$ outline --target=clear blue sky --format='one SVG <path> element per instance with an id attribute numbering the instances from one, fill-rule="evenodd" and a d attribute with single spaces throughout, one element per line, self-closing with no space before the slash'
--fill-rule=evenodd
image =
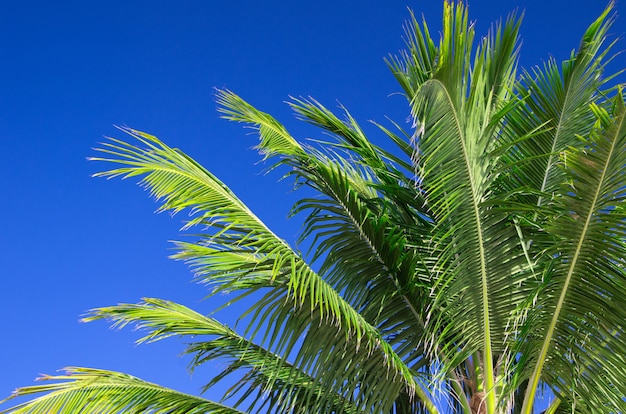
<path id="1" fill-rule="evenodd" d="M 133 330 L 111 331 L 104 322 L 78 324 L 78 317 L 89 308 L 139 300 L 146 296 L 179 301 L 202 312 L 211 309 L 202 287 L 191 284 L 191 274 L 184 265 L 167 259 L 170 240 L 176 238 L 181 218 L 152 214 L 157 206 L 134 183 L 90 178 L 91 174 L 105 167 L 85 160 L 104 135 L 122 136 L 112 125 L 127 125 L 156 135 L 200 161 L 225 182 L 281 236 L 292 242 L 299 228 L 285 219 L 294 197 L 287 182 L 278 183 L 278 174 L 263 175 L 258 155 L 249 148 L 256 142 L 238 125 L 217 118 L 212 88 L 227 87 L 284 122 L 293 132 L 311 133 L 296 122 L 283 102 L 290 95 L 312 96 L 332 108 L 339 100 L 358 119 L 385 122 L 385 115 L 403 123 L 409 111 L 402 96 L 392 95 L 400 90 L 382 60 L 402 47 L 402 24 L 408 16 L 407 5 L 427 18 L 436 34 L 440 23 L 441 1 L 317 1 L 313 2 L 251 1 L 49 1 L 5 0 L 0 7 L 0 156 L 0 186 L 2 193 L 0 208 L 0 317 L 2 321 L 0 356 L 0 400 L 19 385 L 28 385 L 40 373 L 53 373 L 64 366 L 84 366 L 119 370 L 187 392 L 196 392 L 205 382 L 204 374 L 220 366 L 207 367 L 190 377 L 185 369 L 187 361 L 177 357 L 183 346 L 175 341 L 135 347 Z M 585 28 L 604 9 L 605 1 L 541 0 L 514 1 L 472 0 L 469 15 L 477 21 L 478 33 L 484 33 L 492 21 L 518 7 L 525 10 L 521 64 L 526 67 L 540 63 L 552 54 L 561 61 L 576 47 Z M 622 16 L 613 27 L 613 35 L 624 36 L 626 21 Z M 626 68 L 626 58 L 622 54 L 611 67 Z M 626 14 L 626 2 L 617 4 L 617 13 Z"/>

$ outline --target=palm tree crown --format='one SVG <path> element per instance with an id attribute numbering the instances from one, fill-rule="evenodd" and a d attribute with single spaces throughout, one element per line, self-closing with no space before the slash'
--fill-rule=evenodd
<path id="1" fill-rule="evenodd" d="M 166 212 L 192 211 L 184 229 L 194 233 L 194 242 L 177 242 L 174 258 L 188 263 L 200 283 L 247 305 L 245 329 L 238 331 L 182 305 L 149 297 L 138 303 L 93 309 L 84 320 L 108 319 L 116 328 L 134 324 L 146 333 L 138 342 L 152 342 L 174 336 L 187 338 L 192 368 L 218 358 L 228 367 L 209 381 L 208 387 L 232 377 L 235 383 L 220 403 L 184 394 L 118 372 L 70 367 L 66 375 L 45 377 L 46 385 L 19 388 L 15 395 L 43 394 L 3 412 L 303 413 L 533 413 L 537 397 L 548 390 L 556 397 L 547 412 L 626 412 L 626 276 L 624 268 L 626 253 L 626 111 L 621 88 L 608 85 L 617 74 L 604 74 L 614 44 L 607 44 L 612 5 L 585 31 L 579 49 L 564 63 L 549 60 L 542 66 L 517 74 L 519 16 L 512 14 L 476 43 L 466 5 L 445 2 L 440 42 L 433 41 L 427 23 L 412 16 L 406 28 L 406 50 L 386 60 L 408 100 L 413 129 L 376 125 L 393 146 L 388 150 L 373 144 L 345 108 L 338 115 L 313 99 L 292 99 L 289 104 L 299 118 L 327 132 L 333 140 L 306 144 L 294 139 L 282 124 L 226 89 L 216 92 L 221 116 L 254 127 L 260 139 L 257 149 L 276 166 L 287 166 L 287 177 L 312 190 L 294 205 L 292 213 L 305 215 L 300 239 L 310 250 L 304 255 L 277 236 L 215 176 L 184 153 L 141 131 L 122 128 L 133 140 L 111 139 L 98 150 L 104 155 L 92 159 L 117 165 L 97 176 L 139 177 Z"/>

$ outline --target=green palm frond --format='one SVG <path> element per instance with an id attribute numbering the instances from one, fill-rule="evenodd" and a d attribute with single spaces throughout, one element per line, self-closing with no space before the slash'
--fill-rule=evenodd
<path id="1" fill-rule="evenodd" d="M 191 370 L 212 360 L 228 361 L 228 366 L 204 387 L 205 391 L 232 374 L 239 374 L 240 378 L 228 394 L 224 396 L 225 400 L 241 391 L 240 400 L 233 406 L 237 407 L 243 401 L 252 406 L 259 403 L 267 409 L 284 412 L 304 400 L 310 400 L 309 407 L 314 407 L 316 399 L 333 392 L 332 388 L 322 388 L 319 382 L 281 357 L 248 340 L 214 319 L 202 315 L 182 305 L 169 301 L 151 298 L 146 298 L 139 304 L 123 304 L 91 310 L 83 321 L 88 322 L 104 318 L 113 322 L 113 327 L 122 328 L 131 324 L 148 334 L 138 339 L 136 343 L 147 343 L 162 340 L 173 336 L 186 338 L 189 342 L 183 354 L 192 355 Z M 357 412 L 342 395 L 336 395 L 330 405 L 319 408 L 326 412 Z M 257 394 L 249 398 L 255 389 Z M 271 392 L 271 398 L 267 395 Z"/>
<path id="2" fill-rule="evenodd" d="M 507 118 L 506 136 L 516 143 L 514 150 L 507 153 L 514 158 L 507 160 L 508 165 L 515 165 L 518 174 L 514 187 L 527 187 L 537 191 L 528 202 L 533 202 L 538 206 L 546 204 L 553 193 L 559 191 L 559 187 L 563 181 L 563 171 L 557 166 L 559 154 L 567 148 L 578 144 L 577 136 L 587 136 L 590 132 L 595 120 L 591 107 L 591 102 L 596 102 L 603 92 L 601 89 L 611 77 L 603 75 L 604 69 L 610 60 L 609 53 L 613 44 L 605 46 L 607 33 L 614 19 L 609 16 L 613 6 L 611 3 L 601 15 L 585 32 L 578 51 L 560 65 L 551 57 L 542 68 L 535 68 L 531 71 L 526 71 L 518 85 L 519 93 L 524 99 L 524 105 L 517 105 L 513 114 Z M 531 139 L 518 139 L 534 131 Z"/>
<path id="3" fill-rule="evenodd" d="M 300 303 L 313 292 L 305 292 L 305 287 L 316 286 L 324 291 L 324 283 L 288 245 L 273 233 L 218 179 L 180 151 L 168 147 L 155 137 L 137 131 L 123 129 L 146 147 L 139 147 L 114 139 L 112 144 L 106 143 L 101 151 L 113 157 L 91 159 L 121 164 L 125 166 L 95 175 L 110 177 L 121 176 L 128 177 L 143 175 L 141 184 L 149 188 L 153 197 L 164 200 L 160 211 L 170 210 L 175 213 L 189 207 L 192 219 L 184 227 L 202 226 L 215 231 L 202 237 L 195 247 L 183 242 L 179 247 L 190 249 L 181 251 L 173 257 L 190 261 L 206 282 L 215 284 L 217 290 L 226 290 L 260 288 L 276 286 L 288 290 Z M 323 313 L 343 320 L 349 312 L 338 312 L 334 315 L 330 303 L 336 304 L 338 300 L 329 300 L 320 304 Z M 345 330 L 359 332 L 355 320 L 344 320 Z"/>
<path id="4" fill-rule="evenodd" d="M 72 367 L 65 369 L 66 374 L 53 376 L 44 375 L 38 379 L 51 382 L 49 384 L 18 388 L 10 398 L 48 393 L 44 395 L 2 411 L 0 413 L 83 413 L 87 414 L 114 413 L 143 413 L 148 412 L 158 414 L 243 414 L 241 411 L 195 396 L 175 391 L 126 374 L 98 369 Z"/>
<path id="5" fill-rule="evenodd" d="M 398 200 L 390 212 L 399 209 L 413 209 L 406 214 L 406 226 L 424 226 L 429 222 L 419 219 L 426 215 L 426 211 L 415 214 L 417 208 L 406 204 L 408 199 L 418 207 L 423 207 L 423 202 L 416 200 L 412 181 L 384 161 L 388 154 L 369 143 L 355 120 L 348 116 L 349 122 L 344 122 L 318 103 L 299 100 L 291 104 L 298 114 L 310 122 L 326 129 L 343 140 L 340 146 L 356 156 L 356 161 L 352 158 L 346 159 L 336 154 L 331 158 L 309 148 L 295 156 L 288 150 L 283 152 L 281 141 L 274 142 L 263 134 L 268 129 L 260 126 L 265 118 L 261 116 L 248 116 L 251 112 L 249 105 L 227 92 L 222 92 L 217 100 L 222 105 L 227 105 L 226 113 L 229 118 L 255 125 L 259 128 L 262 150 L 284 158 L 280 161 L 288 164 L 295 170 L 291 173 L 327 197 L 301 200 L 294 208 L 295 212 L 310 210 L 301 239 L 313 238 L 314 242 L 324 240 L 324 244 L 317 247 L 314 259 L 325 251 L 338 260 L 327 259 L 321 270 L 323 275 L 335 268 L 338 262 L 357 262 L 330 245 L 360 243 L 368 250 L 362 254 L 372 254 L 372 238 L 385 233 L 378 222 L 378 228 L 365 231 L 359 227 L 375 224 L 376 220 L 384 219 L 386 206 L 380 204 L 381 197 L 379 191 L 386 184 L 395 183 L 394 190 Z M 376 270 L 365 273 L 372 276 L 388 274 L 399 266 L 398 257 L 403 251 L 402 244 L 394 247 L 390 244 L 380 249 L 388 251 L 391 257 L 385 265 L 388 270 Z M 393 243 L 394 237 L 378 237 L 381 243 Z M 331 281 L 341 279 L 329 277 L 329 281 L 340 291 L 344 290 L 342 286 L 335 286 Z M 341 240 L 342 233 L 344 237 L 357 236 L 354 240 Z M 391 194 L 387 201 L 393 202 L 395 197 Z M 360 257 L 355 251 L 351 257 Z M 379 256 L 377 261 L 382 263 L 383 258 Z M 403 182 L 405 195 L 402 200 Z"/>
<path id="6" fill-rule="evenodd" d="M 424 323 L 422 318 L 426 294 L 424 281 L 420 284 L 418 276 L 425 277 L 425 271 L 417 272 L 419 262 L 416 257 L 420 252 L 407 248 L 407 239 L 402 229 L 395 226 L 384 210 L 376 207 L 362 198 L 358 192 L 352 190 L 351 182 L 344 174 L 349 168 L 330 167 L 325 169 L 317 168 L 317 174 L 332 191 L 333 198 L 323 199 L 303 199 L 295 206 L 295 212 L 309 210 L 302 234 L 303 238 L 310 236 L 315 243 L 315 256 L 324 258 L 319 270 L 337 291 L 344 292 L 344 296 L 368 321 L 382 328 L 392 319 L 398 320 L 398 315 L 404 315 L 403 326 L 413 326 L 412 333 L 416 335 L 410 343 L 419 343 L 418 337 L 422 335 Z M 400 304 L 394 298 L 402 298 Z M 367 262 L 362 257 L 371 257 Z"/>
<path id="7" fill-rule="evenodd" d="M 323 257 L 320 273 L 338 292 L 345 292 L 344 297 L 368 322 L 394 333 L 392 345 L 398 343 L 413 344 L 421 342 L 419 336 L 423 334 L 423 305 L 418 299 L 425 296 L 415 278 L 417 265 L 416 252 L 406 248 L 406 229 L 418 226 L 420 215 L 413 212 L 405 215 L 414 221 L 407 223 L 403 230 L 398 231 L 397 222 L 388 218 L 385 206 L 380 206 L 376 177 L 389 183 L 396 181 L 394 189 L 399 197 L 402 190 L 398 173 L 384 162 L 385 154 L 367 141 L 362 130 L 350 116 L 345 123 L 317 102 L 297 101 L 291 104 L 298 114 L 313 123 L 343 138 L 343 148 L 355 154 L 358 160 L 356 165 L 336 154 L 332 159 L 310 149 L 295 156 L 287 152 L 282 154 L 279 141 L 274 148 L 271 139 L 261 136 L 262 146 L 272 146 L 267 152 L 284 157 L 284 161 L 294 168 L 293 174 L 327 197 L 300 200 L 294 208 L 294 213 L 309 210 L 301 240 L 311 239 L 315 251 L 312 260 Z M 229 105 L 229 117 L 236 113 L 235 119 L 253 124 L 266 121 L 260 116 L 252 117 L 246 116 L 252 111 L 240 100 L 233 100 L 227 92 L 219 97 L 221 105 Z M 425 358 L 423 352 L 411 349 L 412 356 L 405 356 L 405 361 Z M 403 322 L 406 327 L 405 335 L 396 335 L 395 330 Z M 413 196 L 413 202 L 419 206 L 420 201 Z M 258 127 L 261 135 L 268 129 Z M 413 187 L 404 188 L 414 194 Z M 407 186 L 410 180 L 402 176 Z M 401 209 L 411 208 L 403 203 Z M 365 262 L 362 257 L 373 257 Z M 393 201 L 393 195 L 387 199 Z"/>
<path id="8" fill-rule="evenodd" d="M 432 222 L 421 193 L 416 192 L 415 174 L 410 161 L 413 152 L 408 133 L 402 138 L 381 125 L 376 124 L 380 130 L 396 144 L 406 157 L 385 150 L 371 143 L 358 123 L 345 108 L 341 107 L 346 119 L 342 120 L 331 111 L 315 100 L 298 99 L 289 103 L 299 118 L 329 132 L 338 142 L 323 142 L 329 148 L 341 148 L 346 153 L 336 154 L 330 160 L 325 157 L 315 157 L 315 153 L 311 154 L 325 165 L 335 161 L 342 168 L 356 169 L 350 176 L 363 175 L 364 184 L 354 182 L 360 180 L 357 176 L 351 184 L 359 189 L 365 189 L 363 197 L 370 200 L 376 198 L 390 204 L 382 207 L 389 214 L 402 214 L 397 218 L 405 227 L 421 226 L 424 235 L 424 226 L 429 227 Z M 316 173 L 304 167 L 310 163 L 309 158 L 301 156 L 295 160 L 291 157 L 286 161 L 296 167 L 299 178 L 318 184 L 315 188 L 332 198 L 332 193 L 324 192 L 324 177 L 313 177 Z M 402 132 L 396 123 L 395 126 Z"/>
<path id="9" fill-rule="evenodd" d="M 361 127 L 344 106 L 340 107 L 345 116 L 345 120 L 341 120 L 335 114 L 320 103 L 312 99 L 293 99 L 289 104 L 301 120 L 309 123 L 329 132 L 334 137 L 338 138 L 338 142 L 328 144 L 346 149 L 360 163 L 383 175 L 379 178 L 384 181 L 388 177 L 395 173 L 395 179 L 403 180 L 407 179 L 391 166 L 389 161 L 394 163 L 410 174 L 412 170 L 411 164 L 394 154 L 373 144 L 367 137 Z M 403 145 L 399 139 L 399 145 Z"/>
<path id="10" fill-rule="evenodd" d="M 498 158 L 495 148 L 496 138 L 508 105 L 507 96 L 513 88 L 519 21 L 512 16 L 503 27 L 499 26 L 482 43 L 472 61 L 474 31 L 468 20 L 466 7 L 462 4 L 455 5 L 445 4 L 443 32 L 437 54 L 437 66 L 429 65 L 431 49 L 422 47 L 411 51 L 414 58 L 404 70 L 406 74 L 421 73 L 422 83 L 414 85 L 413 114 L 418 128 L 415 157 L 417 175 L 428 206 L 433 212 L 437 225 L 432 241 L 440 249 L 435 286 L 435 308 L 442 309 L 433 325 L 437 343 L 447 342 L 451 361 L 458 363 L 477 350 L 482 349 L 485 386 L 489 411 L 494 410 L 496 402 L 494 360 L 505 350 L 506 327 L 510 325 L 509 315 L 524 295 L 513 295 L 511 284 L 524 276 L 515 270 L 520 264 L 522 256 L 515 233 L 507 222 L 507 217 L 487 201 L 493 192 L 491 186 L 497 177 L 493 167 Z M 454 328 L 445 327 L 452 323 Z"/>
<path id="11" fill-rule="evenodd" d="M 214 285 L 214 292 L 244 290 L 240 295 L 247 295 L 250 290 L 269 289 L 248 311 L 252 316 L 248 331 L 253 339 L 263 325 L 270 324 L 265 335 L 269 349 L 287 355 L 303 340 L 318 343 L 320 337 L 327 338 L 329 350 L 335 347 L 342 351 L 326 355 L 319 347 L 298 354 L 303 368 L 314 363 L 311 375 L 323 373 L 328 384 L 342 384 L 344 371 L 354 371 L 354 379 L 343 390 L 346 394 L 355 393 L 364 407 L 392 404 L 396 394 L 405 389 L 433 407 L 414 374 L 381 335 L 377 328 L 370 324 L 282 240 L 278 238 L 255 216 L 215 177 L 179 151 L 168 147 L 155 137 L 133 130 L 124 130 L 145 145 L 143 149 L 117 140 L 100 150 L 113 157 L 94 159 L 124 164 L 121 168 L 97 174 L 101 176 L 128 176 L 144 175 L 141 183 L 149 188 L 153 196 L 164 201 L 161 210 L 179 211 L 188 207 L 193 214 L 186 227 L 203 226 L 216 232 L 199 236 L 200 240 L 193 245 L 182 243 L 176 244 L 181 250 L 174 257 L 189 262 L 200 276 L 202 283 Z M 265 123 L 261 129 L 270 135 L 262 138 L 262 145 L 278 144 L 282 149 L 290 141 L 284 129 L 278 123 L 231 94 L 234 105 L 233 112 L 241 104 L 251 117 Z M 362 384 L 363 377 L 371 378 L 373 374 L 371 370 L 375 370 L 380 381 L 372 381 L 367 395 Z M 387 382 L 378 376 L 381 369 L 389 369 L 389 375 L 396 381 Z M 301 152 L 300 146 L 292 144 L 294 154 Z M 341 358 L 347 351 L 352 353 L 351 359 Z"/>
<path id="12" fill-rule="evenodd" d="M 618 298 L 626 297 L 626 275 L 621 258 L 626 256 L 626 217 L 623 206 L 626 199 L 626 182 L 624 176 L 626 161 L 626 114 L 623 95 L 619 92 L 613 101 L 613 109 L 611 113 L 598 106 L 591 106 L 598 120 L 589 136 L 563 154 L 561 166 L 568 179 L 558 197 L 553 202 L 561 212 L 547 228 L 548 233 L 558 238 L 555 247 L 547 253 L 559 259 L 546 275 L 542 295 L 546 298 L 542 307 L 532 319 L 536 331 L 530 330 L 530 338 L 539 338 L 528 343 L 539 352 L 532 362 L 533 369 L 525 405 L 530 408 L 539 380 L 543 377 L 570 400 L 580 399 L 595 410 L 606 409 L 606 403 L 615 411 L 623 410 L 626 388 L 620 379 L 626 359 L 625 327 L 626 313 Z"/>
<path id="13" fill-rule="evenodd" d="M 367 266 L 360 258 L 372 254 L 372 239 L 374 230 L 370 224 L 381 212 L 377 201 L 376 181 L 373 177 L 377 168 L 381 174 L 391 174 L 377 151 L 366 139 L 354 121 L 348 126 L 324 108 L 302 101 L 292 104 L 301 115 L 312 117 L 311 122 L 325 125 L 327 129 L 344 137 L 350 146 L 363 160 L 363 166 L 359 167 L 338 156 L 332 159 L 310 149 L 293 157 L 288 151 L 283 153 L 279 141 L 274 145 L 269 138 L 263 136 L 265 128 L 259 128 L 263 148 L 270 147 L 267 151 L 284 157 L 283 161 L 292 167 L 297 177 L 327 197 L 301 200 L 294 208 L 294 212 L 310 210 L 301 239 L 312 238 L 317 253 L 313 256 L 313 260 L 324 254 L 324 261 L 320 271 L 336 290 L 353 295 L 348 300 L 358 310 L 368 301 L 356 298 L 364 292 L 365 286 L 356 289 L 356 281 L 353 277 L 351 289 L 346 289 L 345 270 L 352 263 Z M 362 274 L 361 279 L 369 283 L 377 278 L 388 279 L 397 266 L 397 256 L 402 253 L 403 246 L 396 241 L 395 248 L 388 243 L 386 249 L 391 257 L 386 265 L 380 255 L 365 272 L 365 268 L 349 270 L 353 275 Z M 256 125 L 264 120 L 261 116 L 251 117 L 245 115 L 251 112 L 247 105 L 240 100 L 235 101 L 226 93 L 220 96 L 219 101 L 224 105 L 229 105 L 229 113 L 237 113 L 236 119 Z M 378 237 L 382 243 L 393 242 L 393 238 Z M 352 246 L 343 251 L 340 246 Z M 362 230 L 363 225 L 370 228 L 366 231 Z"/>
<path id="14" fill-rule="evenodd" d="M 221 111 L 230 119 L 251 124 L 258 130 L 261 137 L 260 150 L 264 153 L 282 157 L 280 162 L 292 166 L 294 175 L 328 198 L 302 200 L 294 207 L 294 211 L 311 210 L 302 237 L 312 236 L 314 246 L 319 240 L 313 260 L 324 254 L 324 261 L 320 271 L 337 292 L 346 292 L 345 298 L 368 322 L 377 325 L 377 320 L 384 316 L 381 307 L 389 294 L 391 281 L 391 294 L 398 291 L 398 283 L 393 281 L 394 277 L 379 258 L 372 262 L 365 262 L 360 258 L 373 253 L 370 235 L 363 232 L 361 227 L 376 219 L 376 208 L 370 201 L 376 199 L 378 195 L 372 181 L 376 169 L 380 175 L 389 174 L 381 155 L 375 147 L 367 143 L 362 132 L 354 120 L 348 125 L 340 121 L 324 108 L 301 101 L 291 104 L 301 116 L 313 116 L 311 121 L 319 125 L 323 123 L 329 131 L 342 136 L 346 140 L 347 148 L 354 151 L 364 162 L 359 167 L 336 155 L 332 160 L 309 147 L 295 154 L 289 149 L 283 150 L 283 140 L 273 140 L 272 130 L 264 124 L 279 125 L 275 120 L 268 121 L 268 115 L 260 113 L 240 98 L 227 91 L 218 94 L 218 103 L 225 108 Z M 388 287 L 378 290 L 377 298 L 372 297 L 372 283 L 382 278 Z M 359 263 L 365 266 L 358 271 L 350 265 Z M 383 243 L 392 242 L 392 238 L 378 237 Z M 350 269 L 351 279 L 341 278 L 341 274 L 345 275 Z M 362 309 L 366 304 L 373 308 L 369 312 Z M 356 212 L 363 203 L 369 207 Z M 352 246 L 343 252 L 340 246 Z M 367 209 L 369 216 L 360 217 Z M 399 244 L 395 251 L 403 248 Z M 317 340 L 312 336 L 312 344 Z M 393 315 L 399 313 L 395 308 Z"/>
<path id="15" fill-rule="evenodd" d="M 386 61 L 393 74 L 400 85 L 403 89 L 406 96 L 411 100 L 421 85 L 431 78 L 435 70 L 437 63 L 439 51 L 431 37 L 427 22 L 423 19 L 420 24 L 411 10 L 411 19 L 405 26 L 405 39 L 406 49 L 400 52 L 398 56 L 390 56 Z"/>

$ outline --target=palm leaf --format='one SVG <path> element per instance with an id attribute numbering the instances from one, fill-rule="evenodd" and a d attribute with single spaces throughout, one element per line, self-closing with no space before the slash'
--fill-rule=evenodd
<path id="1" fill-rule="evenodd" d="M 626 217 L 623 204 L 626 199 L 626 182 L 624 178 L 624 167 L 626 163 L 626 114 L 622 92 L 614 98 L 612 114 L 597 106 L 591 107 L 599 120 L 590 135 L 575 148 L 571 148 L 562 156 L 563 170 L 569 180 L 554 203 L 562 213 L 549 225 L 547 232 L 559 238 L 557 244 L 547 254 L 559 259 L 545 276 L 545 285 L 541 293 L 546 300 L 543 307 L 532 317 L 533 323 L 546 328 L 531 332 L 529 338 L 540 338 L 530 341 L 533 370 L 525 400 L 525 412 L 530 412 L 535 391 L 542 376 L 555 385 L 557 391 L 570 401 L 583 400 L 592 410 L 607 410 L 607 403 L 615 411 L 623 410 L 626 389 L 621 379 L 626 353 L 626 346 L 623 339 L 626 311 L 617 302 L 626 295 L 626 276 L 622 263 L 614 259 L 626 256 Z"/>
<path id="2" fill-rule="evenodd" d="M 159 299 L 94 309 L 83 320 L 108 319 L 118 328 L 132 324 L 144 332 L 137 342 L 153 342 L 172 337 L 185 338 L 191 370 L 211 361 L 225 362 L 225 370 L 207 380 L 203 393 L 224 382 L 231 385 L 219 403 L 173 391 L 118 372 L 69 367 L 67 375 L 43 376 L 49 384 L 17 389 L 15 397 L 46 394 L 8 410 L 12 412 L 185 412 L 234 413 L 239 409 L 260 413 L 435 413 L 443 411 L 531 414 L 536 396 L 549 392 L 557 397 L 546 412 L 625 412 L 626 310 L 621 304 L 626 296 L 626 173 L 626 107 L 621 89 L 605 86 L 615 75 L 604 75 L 613 45 L 606 42 L 613 2 L 587 30 L 577 51 L 560 66 L 552 59 L 516 80 L 519 20 L 515 13 L 496 25 L 476 44 L 466 5 L 445 0 L 442 32 L 436 44 L 427 25 L 413 16 L 405 29 L 407 50 L 386 60 L 410 103 L 412 129 L 409 133 L 394 123 L 396 131 L 374 124 L 397 147 L 390 150 L 375 145 L 345 107 L 333 112 L 312 98 L 289 101 L 297 117 L 332 137 L 300 143 L 278 121 L 227 90 L 217 90 L 218 109 L 224 118 L 244 123 L 259 134 L 258 151 L 273 162 L 270 168 L 285 167 L 296 188 L 307 187 L 307 195 L 293 205 L 292 214 L 305 214 L 299 246 L 306 251 L 310 261 L 273 233 L 218 179 L 191 158 L 150 135 L 121 127 L 135 142 L 111 139 L 96 150 L 105 155 L 93 159 L 113 163 L 117 167 L 95 175 L 109 177 L 136 177 L 161 204 L 158 211 L 191 212 L 184 228 L 191 240 L 175 242 L 174 258 L 185 262 L 194 270 L 195 280 L 228 299 L 218 310 L 252 299 L 240 316 L 239 332 L 179 304 Z"/>
<path id="3" fill-rule="evenodd" d="M 136 343 L 153 342 L 174 336 L 194 339 L 187 346 L 184 353 L 193 357 L 190 367 L 193 369 L 211 360 L 229 361 L 227 367 L 204 387 L 204 391 L 231 374 L 243 373 L 224 399 L 237 395 L 237 391 L 243 391 L 235 408 L 244 401 L 252 407 L 259 402 L 267 409 L 282 412 L 289 411 L 290 407 L 300 404 L 312 395 L 322 396 L 333 392 L 329 388 L 321 389 L 319 382 L 288 362 L 283 358 L 246 339 L 214 319 L 206 317 L 186 307 L 173 302 L 150 298 L 146 298 L 140 304 L 122 304 L 110 307 L 94 309 L 82 320 L 86 322 L 101 319 L 107 319 L 113 321 L 113 327 L 122 328 L 130 324 L 136 325 L 137 329 L 149 332 Z M 356 412 L 341 395 L 335 395 L 333 404 L 322 408 L 326 412 Z M 254 390 L 258 391 L 252 400 L 248 398 Z M 271 398 L 267 397 L 271 389 Z"/>
<path id="4" fill-rule="evenodd" d="M 41 396 L 3 411 L 0 413 L 59 413 L 63 412 L 82 413 L 149 413 L 188 414 L 198 413 L 223 414 L 243 414 L 241 411 L 198 397 L 182 393 L 150 383 L 129 375 L 116 372 L 96 369 L 74 367 L 65 369 L 66 374 L 53 376 L 43 375 L 39 380 L 52 382 L 48 384 L 20 388 L 16 390 L 11 398 L 47 393 Z"/>
<path id="5" fill-rule="evenodd" d="M 547 203 L 551 194 L 558 191 L 563 179 L 563 171 L 557 166 L 559 154 L 569 146 L 577 146 L 577 135 L 587 136 L 590 132 L 595 120 L 590 104 L 596 101 L 601 93 L 601 89 L 611 77 L 602 77 L 604 69 L 609 60 L 608 55 L 612 45 L 603 48 L 607 33 L 614 19 L 609 17 L 613 4 L 611 3 L 602 14 L 586 31 L 577 52 L 559 66 L 552 57 L 545 63 L 542 69 L 536 68 L 530 72 L 526 71 L 518 85 L 519 94 L 524 98 L 524 104 L 517 106 L 507 119 L 507 128 L 505 132 L 510 133 L 509 139 L 516 143 L 515 150 L 508 153 L 514 157 L 507 160 L 508 166 L 515 166 L 518 176 L 514 187 L 526 187 L 538 190 L 529 201 L 539 206 Z M 518 139 L 533 132 L 532 139 Z"/>
<path id="6" fill-rule="evenodd" d="M 453 365 L 461 362 L 478 349 L 482 349 L 482 373 L 489 412 L 495 410 L 496 399 L 494 362 L 506 349 L 505 343 L 511 310 L 525 298 L 512 292 L 511 284 L 525 276 L 517 270 L 523 256 L 515 234 L 507 223 L 507 217 L 497 209 L 495 200 L 486 201 L 494 193 L 491 188 L 497 177 L 492 167 L 498 159 L 495 144 L 504 117 L 510 109 L 508 98 L 513 85 L 519 22 L 513 15 L 504 26 L 496 26 L 479 47 L 472 64 L 473 27 L 469 24 L 465 6 L 445 4 L 444 28 L 437 54 L 437 65 L 432 68 L 432 49 L 422 46 L 433 42 L 420 40 L 411 54 L 415 58 L 405 63 L 405 75 L 423 79 L 423 83 L 414 85 L 412 98 L 414 118 L 418 127 L 415 158 L 418 179 L 437 223 L 433 239 L 441 253 L 436 267 L 435 298 L 433 331 L 435 343 L 446 343 Z"/>
<path id="7" fill-rule="evenodd" d="M 363 407 L 392 404 L 400 390 L 405 389 L 433 408 L 414 375 L 374 326 L 370 324 L 331 287 L 312 270 L 286 243 L 278 238 L 231 193 L 220 181 L 178 150 L 171 149 L 154 137 L 134 130 L 125 130 L 147 147 L 141 148 L 116 140 L 101 149 L 113 157 L 103 160 L 126 165 L 120 168 L 98 174 L 105 176 L 130 176 L 143 175 L 142 184 L 150 188 L 153 195 L 164 200 L 161 210 L 179 211 L 190 207 L 193 215 L 186 228 L 197 225 L 215 229 L 213 233 L 201 235 L 196 247 L 186 249 L 187 244 L 178 244 L 183 249 L 175 257 L 190 261 L 205 283 L 214 284 L 215 292 L 247 289 L 242 294 L 265 288 L 270 289 L 249 311 L 253 316 L 248 328 L 253 338 L 262 326 L 269 326 L 263 341 L 274 351 L 287 356 L 299 342 L 304 333 L 317 346 L 299 354 L 301 367 L 316 364 L 310 374 L 323 373 L 328 384 L 342 384 L 344 368 L 355 372 L 354 381 L 350 381 L 344 391 L 359 398 Z M 293 139 L 289 139 L 279 125 L 251 107 L 245 108 L 268 125 L 268 140 L 278 139 L 282 145 L 290 145 L 294 153 L 301 151 Z M 319 348 L 319 339 L 314 339 L 316 335 L 327 339 L 330 350 L 336 346 L 342 351 L 329 354 Z M 388 367 L 390 376 L 396 381 L 385 381 L 379 375 L 381 367 Z M 372 369 L 376 371 L 376 379 L 369 388 L 362 386 L 364 377 L 374 377 Z M 347 351 L 351 352 L 351 359 L 340 358 Z M 239 98 L 230 95 L 235 103 Z M 371 365 L 378 360 L 378 366 Z"/>

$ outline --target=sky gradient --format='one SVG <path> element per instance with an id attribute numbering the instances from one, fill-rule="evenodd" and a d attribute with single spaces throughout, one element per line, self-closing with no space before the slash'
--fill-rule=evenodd
<path id="1" fill-rule="evenodd" d="M 439 31 L 442 5 L 435 1 L 326 1 L 307 2 L 253 1 L 158 1 L 56 2 L 8 0 L 0 5 L 0 49 L 4 58 L 0 70 L 0 183 L 3 193 L 0 215 L 0 316 L 3 321 L 0 354 L 0 400 L 18 386 L 29 385 L 39 373 L 52 374 L 64 366 L 82 366 L 118 370 L 186 392 L 196 393 L 218 364 L 200 369 L 191 377 L 186 370 L 187 359 L 177 357 L 184 347 L 176 341 L 134 346 L 138 334 L 130 329 L 112 332 L 104 322 L 78 323 L 79 316 L 90 308 L 154 297 L 177 301 L 203 313 L 212 308 L 202 287 L 193 284 L 188 268 L 167 258 L 184 216 L 154 215 L 157 205 L 134 182 L 91 178 L 92 174 L 108 166 L 86 160 L 104 136 L 124 137 L 113 125 L 125 125 L 154 134 L 198 160 L 234 190 L 278 235 L 293 243 L 299 226 L 285 218 L 296 196 L 288 182 L 279 182 L 279 174 L 264 175 L 260 157 L 251 149 L 256 139 L 239 125 L 221 120 L 215 110 L 214 88 L 228 88 L 284 123 L 298 138 L 319 137 L 296 121 L 283 102 L 291 96 L 311 96 L 332 109 L 341 103 L 364 125 L 368 119 L 385 124 L 385 116 L 404 124 L 409 109 L 383 59 L 403 48 L 402 27 L 410 7 L 418 16 L 424 14 L 434 34 Z M 471 20 L 476 20 L 477 35 L 483 35 L 493 21 L 515 9 L 525 10 L 520 61 L 522 68 L 540 64 L 551 55 L 562 61 L 577 47 L 583 31 L 607 5 L 603 1 L 573 2 L 564 0 L 512 1 L 473 0 L 469 3 Z M 612 39 L 625 36 L 626 20 L 619 16 L 611 32 Z M 621 54 L 611 64 L 612 70 L 626 68 L 626 58 Z M 616 13 L 626 15 L 626 2 L 617 3 Z M 624 50 L 626 42 L 621 41 L 616 50 Z"/>

